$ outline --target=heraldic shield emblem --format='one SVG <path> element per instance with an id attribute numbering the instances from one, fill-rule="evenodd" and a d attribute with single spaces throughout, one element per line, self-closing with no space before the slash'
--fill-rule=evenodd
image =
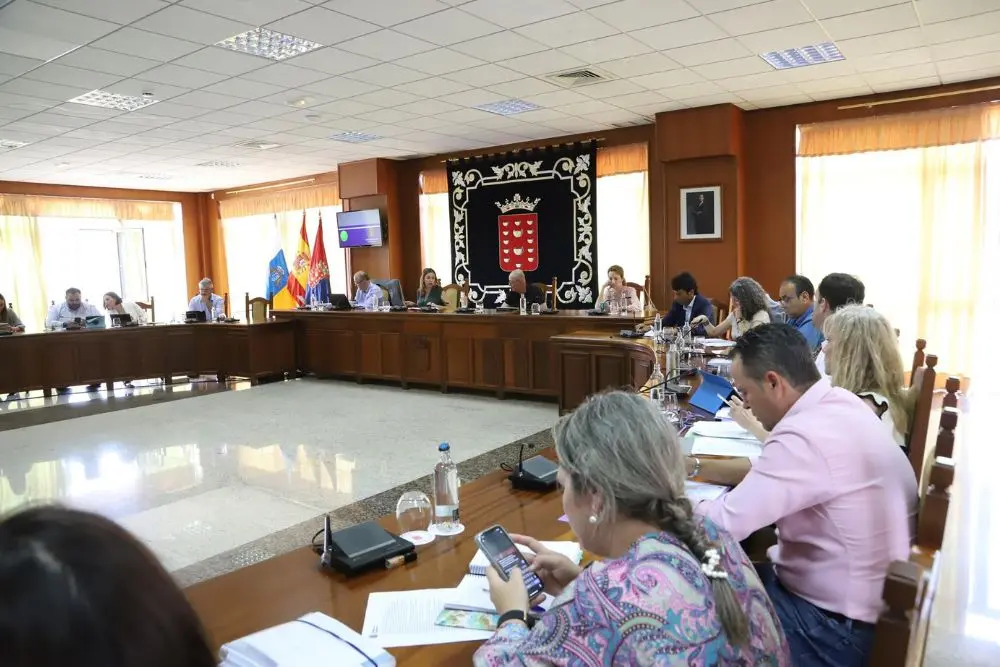
<path id="1" fill-rule="evenodd" d="M 520 194 L 515 194 L 513 198 L 503 203 L 495 202 L 502 214 L 498 216 L 499 252 L 499 263 L 502 270 L 506 272 L 521 270 L 528 272 L 536 270 L 539 264 L 538 214 L 534 211 L 541 199 L 522 199 Z"/>

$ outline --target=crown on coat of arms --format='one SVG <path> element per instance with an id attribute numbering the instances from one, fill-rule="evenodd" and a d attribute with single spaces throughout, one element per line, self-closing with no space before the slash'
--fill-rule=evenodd
<path id="1" fill-rule="evenodd" d="M 517 209 L 529 211 L 534 211 L 541 200 L 540 198 L 530 199 L 523 199 L 519 193 L 516 193 L 513 198 L 503 203 L 495 202 L 499 209 L 504 213 Z"/>

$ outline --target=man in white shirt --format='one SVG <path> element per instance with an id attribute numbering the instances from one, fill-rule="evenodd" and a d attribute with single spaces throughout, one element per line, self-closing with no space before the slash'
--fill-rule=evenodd
<path id="1" fill-rule="evenodd" d="M 225 316 L 225 302 L 222 296 L 213 293 L 214 285 L 211 279 L 206 277 L 199 281 L 199 294 L 191 299 L 188 306 L 188 311 L 196 311 L 205 312 L 207 321 L 215 321 Z"/>
<path id="2" fill-rule="evenodd" d="M 365 271 L 359 271 L 354 274 L 353 279 L 356 288 L 355 297 L 355 302 L 358 307 L 367 307 L 372 302 L 374 298 L 382 299 L 384 295 L 380 286 L 373 282 Z"/>
<path id="3" fill-rule="evenodd" d="M 815 292 L 815 305 L 813 313 L 813 325 L 821 334 L 825 320 L 828 316 L 843 306 L 850 304 L 863 304 L 865 297 L 865 285 L 857 278 L 845 273 L 832 273 L 823 278 Z M 815 360 L 817 367 L 821 374 L 826 375 L 825 364 L 824 346 L 819 349 Z"/>
<path id="4" fill-rule="evenodd" d="M 70 329 L 86 327 L 86 318 L 101 315 L 97 308 L 83 301 L 80 289 L 72 287 L 65 291 L 65 302 L 53 305 L 49 309 L 46 319 L 47 328 L 63 328 Z"/>

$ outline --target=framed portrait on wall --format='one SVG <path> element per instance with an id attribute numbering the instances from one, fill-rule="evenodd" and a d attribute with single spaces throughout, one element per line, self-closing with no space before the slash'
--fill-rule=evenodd
<path id="1" fill-rule="evenodd" d="M 710 187 L 684 188 L 680 189 L 680 240 L 722 239 L 722 215 L 721 186 Z"/>

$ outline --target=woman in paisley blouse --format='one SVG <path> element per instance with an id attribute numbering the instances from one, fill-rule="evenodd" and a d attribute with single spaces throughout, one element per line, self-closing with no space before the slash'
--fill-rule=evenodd
<path id="1" fill-rule="evenodd" d="M 529 561 L 556 599 L 549 610 L 536 619 L 519 620 L 530 606 L 521 574 L 517 569 L 505 583 L 491 567 L 488 571 L 492 599 L 503 619 L 495 634 L 475 652 L 476 667 L 540 666 L 758 666 L 791 667 L 788 648 L 770 600 L 743 550 L 731 536 L 694 514 L 685 493 L 685 468 L 677 434 L 650 403 L 634 393 L 610 392 L 595 396 L 559 422 L 554 429 L 565 513 L 583 548 L 605 559 L 584 570 L 525 536 L 511 536 L 537 553 Z"/>

